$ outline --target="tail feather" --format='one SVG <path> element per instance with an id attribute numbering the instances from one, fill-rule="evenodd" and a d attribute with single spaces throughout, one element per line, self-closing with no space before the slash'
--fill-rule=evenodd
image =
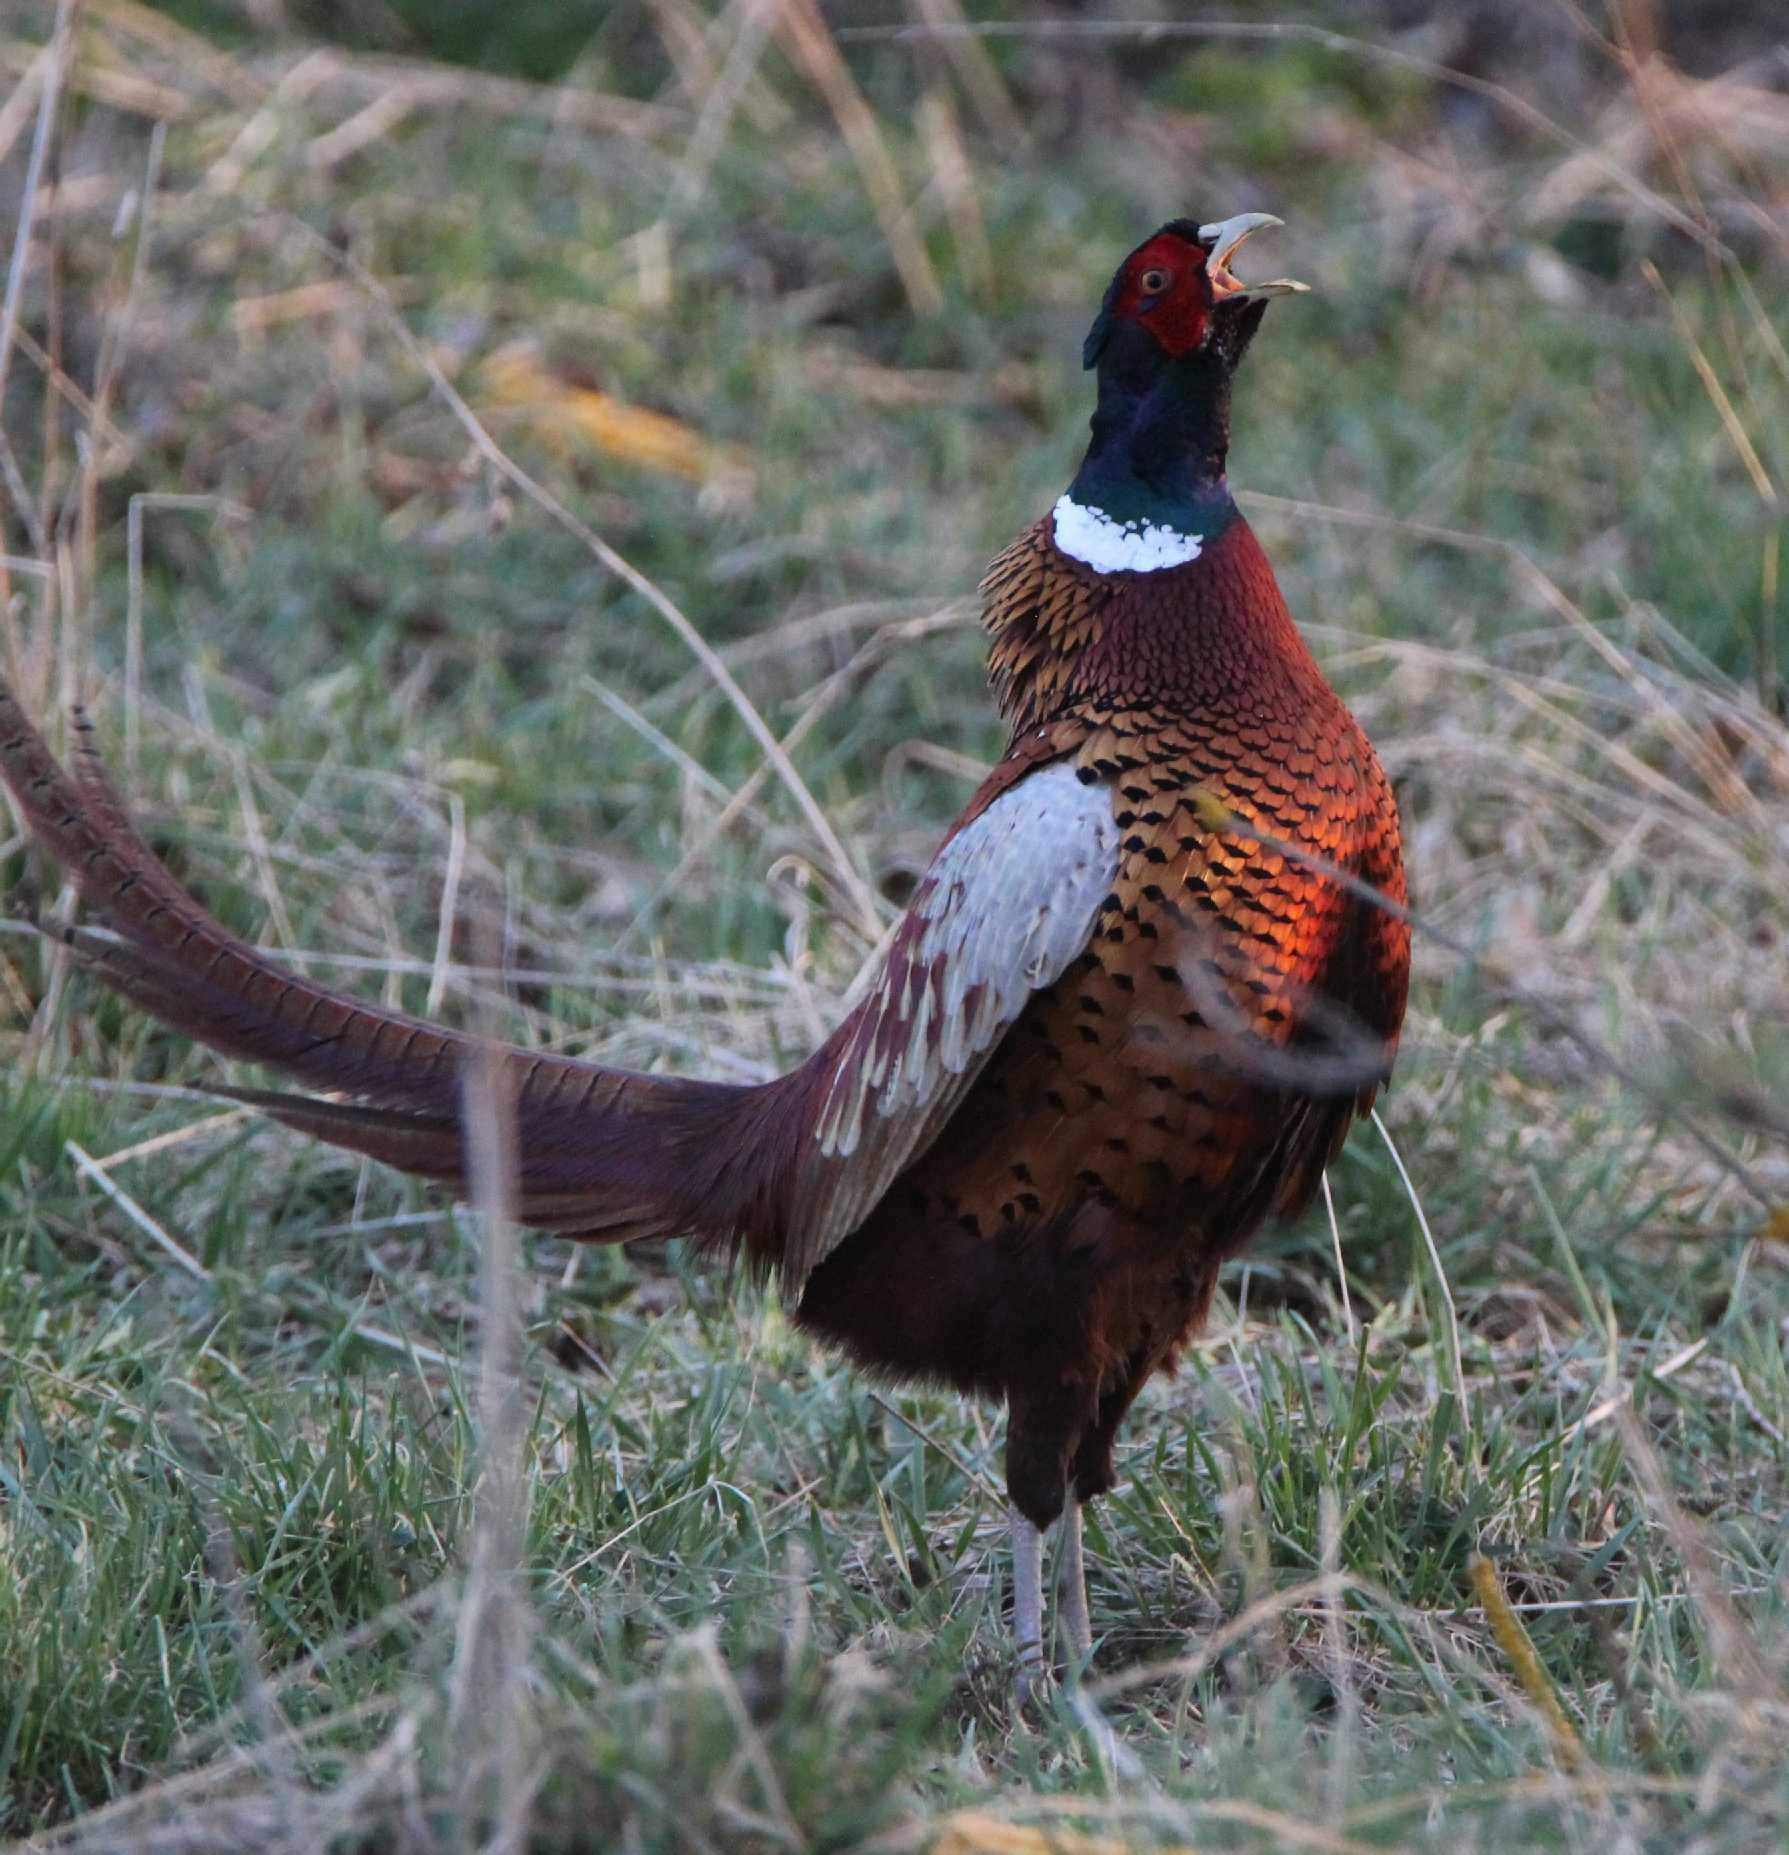
<path id="1" fill-rule="evenodd" d="M 113 989 L 177 1030 L 231 1057 L 275 1065 L 308 1086 L 352 1098 L 338 1101 L 251 1090 L 221 1090 L 308 1134 L 465 1193 L 467 1168 L 461 1122 L 463 1076 L 487 1047 L 478 1039 L 345 995 L 290 973 L 218 923 L 183 889 L 140 836 L 95 750 L 83 715 L 71 773 L 57 762 L 4 683 L 0 681 L 0 769 L 29 825 L 115 932 L 67 929 L 62 936 L 78 960 Z M 775 1263 L 767 1098 L 773 1090 L 632 1073 L 504 1045 L 496 1047 L 500 1083 L 513 1099 L 517 1132 L 518 1214 L 530 1224 L 605 1241 L 688 1232 L 718 1244 L 743 1243 L 760 1263 Z"/>
<path id="2" fill-rule="evenodd" d="M 462 1127 L 458 1119 L 414 1114 L 367 1105 L 266 1090 L 218 1085 L 212 1093 L 255 1108 L 293 1130 L 465 1194 Z M 669 1216 L 663 1195 L 646 1190 L 628 1194 L 618 1181 L 603 1193 L 557 1189 L 542 1180 L 548 1169 L 531 1160 L 524 1141 L 516 1216 L 532 1227 L 588 1240 L 627 1241 L 680 1234 L 684 1227 Z"/>

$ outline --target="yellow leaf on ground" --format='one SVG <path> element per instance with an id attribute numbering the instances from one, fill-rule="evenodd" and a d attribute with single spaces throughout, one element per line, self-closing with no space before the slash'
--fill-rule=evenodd
<path id="1" fill-rule="evenodd" d="M 965 1809 L 946 1819 L 937 1835 L 927 1846 L 927 1855 L 1132 1855 L 1127 1845 L 1110 1838 L 1089 1836 L 1069 1829 L 1045 1829 L 1013 1824 L 979 1811 Z M 1194 1849 L 1184 1848 L 1160 1850 L 1157 1855 L 1195 1855 Z"/>
<path id="2" fill-rule="evenodd" d="M 486 361 L 481 374 L 489 403 L 524 414 L 539 440 L 564 457 L 584 446 L 640 467 L 679 475 L 698 482 L 747 470 L 749 461 L 737 448 L 715 443 L 676 418 L 623 402 L 601 391 L 572 384 L 551 371 L 526 344 L 517 344 L 498 351 Z"/>

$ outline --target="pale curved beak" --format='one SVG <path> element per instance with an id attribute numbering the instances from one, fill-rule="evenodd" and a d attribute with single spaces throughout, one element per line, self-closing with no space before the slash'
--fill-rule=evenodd
<path id="1" fill-rule="evenodd" d="M 1236 297 L 1260 297 L 1308 292 L 1309 286 L 1302 282 L 1286 278 L 1248 284 L 1235 277 L 1230 267 L 1234 255 L 1254 232 L 1265 227 L 1277 227 L 1285 223 L 1274 215 L 1256 212 L 1237 215 L 1225 220 L 1200 226 L 1199 238 L 1211 246 L 1206 268 L 1216 298 L 1221 301 Z"/>

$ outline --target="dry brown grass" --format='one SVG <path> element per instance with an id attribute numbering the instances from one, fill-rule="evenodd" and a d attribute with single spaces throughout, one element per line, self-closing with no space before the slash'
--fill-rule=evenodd
<path id="1" fill-rule="evenodd" d="M 1433 60 L 1300 21 L 1157 36 L 1148 73 L 1122 20 L 976 36 L 939 0 L 895 43 L 834 32 L 816 8 L 654 6 L 664 92 L 589 70 L 553 87 L 271 39 L 224 49 L 127 0 L 86 0 L 0 32 L 0 168 L 20 199 L 0 323 L 6 668 L 43 715 L 97 694 L 132 793 L 199 889 L 307 968 L 607 1061 L 761 1077 L 819 1040 L 992 738 L 975 690 L 974 560 L 1052 484 L 1082 413 L 1066 333 L 1168 158 L 1224 169 L 1221 141 L 1165 75 L 1194 39 L 1314 94 L 1363 63 L 1409 86 L 1388 104 L 1315 107 L 1231 184 L 1270 187 L 1336 309 L 1258 370 L 1249 504 L 1313 638 L 1403 785 L 1417 888 L 1419 984 L 1391 1124 L 1415 1192 L 1368 1141 L 1333 1181 L 1351 1308 L 1339 1318 L 1327 1229 L 1253 1259 L 1184 1383 L 1152 1392 L 1097 1546 L 1103 1680 L 1032 1727 L 1004 1714 L 993 1582 L 995 1422 L 946 1399 L 853 1391 L 755 1298 L 545 1245 L 514 1261 L 495 1146 L 476 1240 L 383 1178 L 257 1133 L 181 1094 L 193 1061 L 103 1010 L 23 931 L 0 939 L 16 1119 L 4 1332 L 8 1632 L 17 1664 L 9 1829 L 80 1847 L 550 1846 L 1047 1848 L 1071 1831 L 1121 1847 L 1750 1846 L 1779 1831 L 1783 1489 L 1789 788 L 1779 637 L 1788 109 L 1765 69 L 1687 80 L 1621 15 L 1597 112 L 1562 126 L 1516 82 L 1465 75 L 1507 138 L 1473 161 L 1438 126 Z M 1544 1672 L 1516 1668 L 1460 1582 L 1470 1547 L 1491 1552 Z M 186 1541 L 188 1483 L 232 1542 L 174 1596 L 153 1575 Z M 1573 1769 L 1531 1703 L 1546 1691 L 1586 1749 Z M 376 1440 L 333 1427 L 345 1378 Z M 462 1396 L 457 1360 L 483 1345 L 481 1390 Z"/>

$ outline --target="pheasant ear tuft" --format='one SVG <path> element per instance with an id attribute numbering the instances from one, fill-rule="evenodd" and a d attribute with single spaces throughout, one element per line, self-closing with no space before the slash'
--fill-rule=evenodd
<path id="1" fill-rule="evenodd" d="M 1082 351 L 1082 363 L 1084 370 L 1091 370 L 1096 367 L 1106 344 L 1111 328 L 1111 315 L 1103 308 L 1085 338 Z"/>
<path id="2" fill-rule="evenodd" d="M 1084 341 L 1082 352 L 1083 370 L 1092 370 L 1097 366 L 1109 338 L 1114 320 L 1114 312 L 1124 287 L 1129 257 L 1114 275 L 1103 297 L 1100 309 Z"/>

